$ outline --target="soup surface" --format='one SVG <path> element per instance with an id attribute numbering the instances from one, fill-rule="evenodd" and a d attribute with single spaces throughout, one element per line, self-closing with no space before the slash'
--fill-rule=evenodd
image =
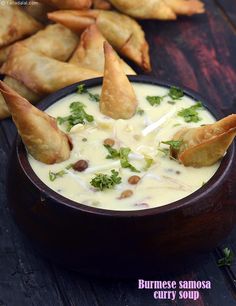
<path id="1" fill-rule="evenodd" d="M 184 166 L 169 156 L 169 150 L 171 143 L 162 143 L 171 140 L 174 134 L 183 127 L 195 127 L 205 124 L 213 123 L 215 120 L 212 115 L 197 102 L 182 94 L 181 90 L 174 88 L 169 89 L 155 85 L 132 83 L 139 103 L 137 113 L 129 120 L 115 120 L 100 113 L 98 102 L 101 86 L 87 90 L 81 85 L 78 93 L 71 94 L 49 107 L 46 112 L 54 117 L 58 117 L 58 124 L 61 129 L 68 132 L 73 144 L 70 159 L 59 164 L 47 165 L 42 163 L 29 156 L 29 161 L 34 171 L 41 180 L 53 190 L 67 198 L 86 205 L 103 209 L 118 210 L 138 210 L 162 206 L 185 197 L 197 190 L 213 176 L 219 166 L 219 162 L 209 167 L 196 168 Z"/>

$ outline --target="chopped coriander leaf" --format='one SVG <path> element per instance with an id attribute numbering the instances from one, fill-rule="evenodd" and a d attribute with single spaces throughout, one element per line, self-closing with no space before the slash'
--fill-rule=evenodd
<path id="1" fill-rule="evenodd" d="M 49 177 L 50 181 L 54 181 L 58 178 L 63 176 L 67 173 L 63 170 L 62 170 L 58 172 L 55 172 L 49 171 Z"/>
<path id="2" fill-rule="evenodd" d="M 87 142 L 87 138 L 83 137 L 85 138 L 82 138 L 83 143 L 84 142 Z"/>
<path id="3" fill-rule="evenodd" d="M 77 93 L 80 94 L 87 93 L 88 91 L 86 87 L 85 88 L 85 84 L 81 84 L 77 86 Z"/>
<path id="4" fill-rule="evenodd" d="M 144 114 L 144 110 L 140 108 L 137 108 L 137 109 L 136 113 L 141 116 Z"/>
<path id="5" fill-rule="evenodd" d="M 165 96 L 147 96 L 146 99 L 149 103 L 149 104 L 153 106 L 156 105 L 160 105 L 161 101 L 163 100 Z"/>
<path id="6" fill-rule="evenodd" d="M 132 172 L 136 172 L 138 173 L 141 172 L 134 167 L 134 166 L 129 163 L 128 156 L 131 151 L 131 149 L 129 148 L 120 148 L 120 162 L 122 167 L 125 168 L 129 168 Z"/>
<path id="7" fill-rule="evenodd" d="M 77 93 L 80 94 L 88 93 L 89 97 L 90 100 L 93 101 L 98 102 L 100 101 L 100 97 L 99 94 L 93 94 L 90 92 L 88 90 L 85 86 L 85 84 L 81 84 L 77 86 Z"/>
<path id="8" fill-rule="evenodd" d="M 134 166 L 129 163 L 128 156 L 131 151 L 131 149 L 129 148 L 120 148 L 120 150 L 119 151 L 115 149 L 108 145 L 104 145 L 104 147 L 108 150 L 109 154 L 109 155 L 106 156 L 107 159 L 120 159 L 120 163 L 122 168 L 129 168 L 131 171 L 139 173 L 140 171 L 135 168 Z"/>
<path id="9" fill-rule="evenodd" d="M 105 189 L 113 189 L 116 184 L 120 184 L 121 182 L 121 177 L 119 177 L 119 173 L 113 169 L 112 171 L 111 169 L 111 175 L 109 176 L 110 175 L 100 173 L 95 175 L 95 176 L 90 182 L 91 185 L 96 188 L 102 191 Z"/>
<path id="10" fill-rule="evenodd" d="M 174 101 L 167 101 L 167 103 L 173 105 L 177 103 Z"/>
<path id="11" fill-rule="evenodd" d="M 89 92 L 88 91 L 89 99 L 92 101 L 99 102 L 100 100 L 100 95 L 98 94 L 93 94 Z"/>
<path id="12" fill-rule="evenodd" d="M 182 110 L 178 112 L 178 116 L 183 117 L 186 123 L 187 122 L 197 122 L 201 120 L 201 118 L 200 118 L 197 110 L 200 109 L 202 109 L 202 104 L 201 102 L 197 102 L 196 104 L 188 108 L 182 109 Z"/>
<path id="13" fill-rule="evenodd" d="M 181 141 L 177 140 L 171 140 L 169 141 L 162 141 L 161 143 L 165 144 L 170 146 L 170 149 L 179 150 L 182 143 L 182 139 Z"/>
<path id="14" fill-rule="evenodd" d="M 144 168 L 144 171 L 147 171 L 152 165 L 154 161 L 152 158 L 147 158 L 146 156 L 145 160 L 146 164 Z"/>
<path id="15" fill-rule="evenodd" d="M 108 151 L 109 153 L 110 154 L 105 157 L 108 159 L 116 159 L 120 157 L 120 152 L 117 150 L 108 145 L 104 145 L 104 146 Z"/>
<path id="16" fill-rule="evenodd" d="M 168 95 L 174 100 L 176 100 L 181 99 L 184 95 L 183 90 L 177 87 L 173 86 L 174 87 L 170 87 Z"/>
<path id="17" fill-rule="evenodd" d="M 68 124 L 67 125 L 67 131 L 70 131 L 72 127 L 80 123 L 81 124 L 85 124 L 86 122 L 90 122 L 94 121 L 94 117 L 93 116 L 86 113 L 84 109 L 85 107 L 85 105 L 80 102 L 74 102 L 70 104 L 70 109 L 71 115 L 64 117 L 58 117 L 57 120 L 60 125 L 64 123 Z"/>
<path id="18" fill-rule="evenodd" d="M 226 247 L 226 248 L 223 249 L 223 253 L 224 257 L 223 257 L 217 261 L 219 262 L 217 263 L 219 267 L 224 266 L 230 266 L 232 264 L 234 257 L 234 253 L 230 249 Z"/>

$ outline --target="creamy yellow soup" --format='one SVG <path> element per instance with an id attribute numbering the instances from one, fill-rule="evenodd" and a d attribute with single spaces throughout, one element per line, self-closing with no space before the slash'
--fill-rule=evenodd
<path id="1" fill-rule="evenodd" d="M 54 117 L 64 117 L 70 115 L 70 103 L 79 101 L 86 105 L 84 109 L 88 114 L 93 116 L 94 120 L 83 124 L 78 124 L 72 127 L 69 133 L 73 146 L 69 160 L 53 165 L 46 165 L 36 160 L 29 154 L 29 161 L 34 171 L 41 180 L 54 191 L 73 201 L 94 207 L 113 210 L 137 210 L 162 206 L 185 197 L 197 190 L 213 176 L 219 166 L 219 162 L 209 167 L 196 168 L 183 166 L 178 161 L 171 159 L 168 153 L 169 145 L 161 143 L 171 140 L 174 134 L 184 127 L 195 127 L 205 124 L 213 123 L 215 119 L 205 108 L 196 108 L 199 120 L 195 122 L 186 122 L 187 118 L 180 115 L 180 111 L 197 104 L 196 102 L 187 96 L 174 100 L 169 95 L 169 89 L 155 85 L 132 83 L 138 100 L 139 106 L 136 114 L 130 120 L 117 120 L 104 116 L 99 110 L 99 103 L 91 100 L 88 93 L 79 94 L 74 93 L 60 100 L 47 109 L 47 113 Z M 94 178 L 100 175 L 111 176 L 111 170 L 117 171 L 120 182 L 102 190 L 90 183 Z M 103 145 L 106 138 L 112 139 L 115 144 L 111 147 L 120 153 L 121 148 L 129 148 L 128 161 L 131 166 L 126 168 L 121 165 L 121 158 L 113 155 L 113 158 L 108 158 L 109 154 L 108 148 Z M 80 160 L 87 162 L 87 168 L 82 171 L 74 170 L 73 165 Z M 158 96 L 162 98 L 154 104 L 147 100 L 147 96 Z M 101 94 L 101 87 L 89 89 L 91 94 Z M 138 176 L 138 182 L 134 184 L 129 183 L 132 176 Z M 65 122 L 58 126 L 65 131 L 67 127 Z"/>

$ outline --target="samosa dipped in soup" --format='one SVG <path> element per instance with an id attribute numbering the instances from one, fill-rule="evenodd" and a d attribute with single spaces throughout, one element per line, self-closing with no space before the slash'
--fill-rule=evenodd
<path id="1" fill-rule="evenodd" d="M 105 63 L 104 74 L 101 96 L 100 101 L 100 111 L 104 114 L 114 119 L 126 119 L 130 118 L 135 114 L 136 110 L 138 104 L 137 99 L 132 86 L 124 72 L 121 64 L 117 56 L 112 48 L 108 42 L 104 42 Z"/>
<path id="2" fill-rule="evenodd" d="M 0 81 L 0 90 L 6 102 L 14 122 L 23 141 L 30 153 L 35 159 L 46 164 L 58 163 L 68 159 L 70 155 L 71 148 L 68 136 L 60 130 L 58 129 L 56 121 L 54 118 L 39 110 L 5 84 L 4 82 Z"/>
<path id="3" fill-rule="evenodd" d="M 172 149 L 171 155 L 179 160 L 183 165 L 188 166 L 199 167 L 210 166 L 215 163 L 221 158 L 223 157 L 226 151 L 234 139 L 236 135 L 236 114 L 233 114 L 218 121 L 212 124 L 200 127 L 194 128 L 184 128 L 179 131 L 174 135 L 173 140 L 181 142 L 178 150 Z"/>

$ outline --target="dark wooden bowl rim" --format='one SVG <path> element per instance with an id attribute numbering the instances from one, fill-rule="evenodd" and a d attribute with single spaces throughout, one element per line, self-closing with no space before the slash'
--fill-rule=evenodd
<path id="1" fill-rule="evenodd" d="M 52 190 L 39 179 L 31 167 L 27 157 L 27 151 L 18 134 L 16 142 L 17 157 L 20 163 L 21 167 L 25 174 L 32 183 L 34 185 L 40 190 L 42 197 L 47 198 L 49 197 L 55 201 L 60 205 L 76 210 L 82 211 L 85 213 L 94 214 L 112 217 L 119 217 L 123 218 L 128 217 L 141 217 L 149 215 L 164 214 L 168 213 L 173 210 L 186 207 L 195 201 L 196 205 L 211 193 L 214 189 L 219 187 L 224 179 L 224 174 L 228 172 L 229 168 L 232 166 L 234 158 L 235 144 L 231 145 L 223 159 L 219 168 L 210 180 L 199 189 L 188 196 L 179 200 L 163 206 L 154 208 L 140 210 L 128 211 L 109 210 L 87 206 L 68 199 Z M 36 106 L 43 111 L 55 102 L 72 93 L 75 92 L 78 85 L 83 84 L 88 88 L 98 86 L 102 84 L 102 78 L 96 78 L 76 83 L 66 87 L 50 95 Z M 216 119 L 221 119 L 224 115 L 203 99 L 200 95 L 189 89 L 181 86 L 185 94 L 196 101 L 201 101 L 205 107 L 209 110 Z M 175 86 L 177 85 L 171 83 L 146 76 L 139 75 L 137 76 L 129 76 L 130 81 L 138 83 L 145 83 L 167 87 Z"/>

